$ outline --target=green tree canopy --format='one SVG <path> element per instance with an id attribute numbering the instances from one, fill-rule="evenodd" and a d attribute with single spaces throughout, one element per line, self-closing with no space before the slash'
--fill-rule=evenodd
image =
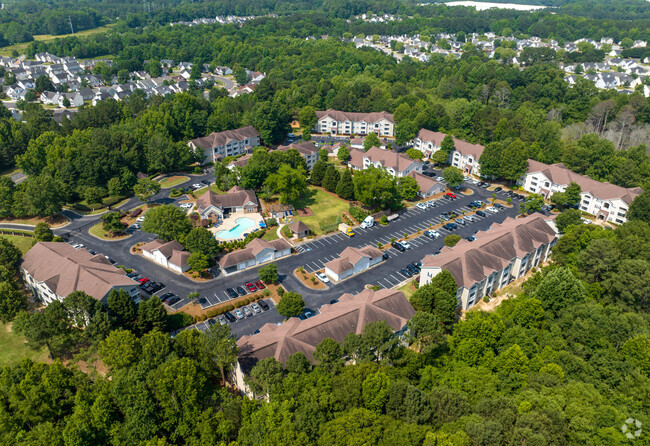
<path id="1" fill-rule="evenodd" d="M 184 210 L 172 205 L 162 205 L 149 209 L 144 215 L 145 217 L 141 227 L 144 231 L 153 233 L 163 240 L 184 240 L 184 237 L 191 231 L 191 223 Z"/>

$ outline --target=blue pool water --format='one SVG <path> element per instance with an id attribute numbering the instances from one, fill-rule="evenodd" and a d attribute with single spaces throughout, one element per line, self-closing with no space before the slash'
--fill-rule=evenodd
<path id="1" fill-rule="evenodd" d="M 217 232 L 215 236 L 222 239 L 227 240 L 241 238 L 243 233 L 252 228 L 256 227 L 255 221 L 249 218 L 245 217 L 241 217 L 236 220 L 237 225 L 230 229 Z"/>

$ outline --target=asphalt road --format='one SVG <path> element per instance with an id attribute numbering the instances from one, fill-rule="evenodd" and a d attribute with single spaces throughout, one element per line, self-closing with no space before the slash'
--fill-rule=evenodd
<path id="1" fill-rule="evenodd" d="M 414 207 L 401 212 L 399 218 L 385 226 L 377 225 L 367 229 L 355 228 L 356 236 L 350 237 L 336 233 L 310 240 L 297 246 L 296 254 L 277 260 L 281 283 L 286 289 L 301 293 L 308 309 L 317 310 L 323 305 L 345 293 L 357 294 L 368 284 L 390 289 L 410 279 L 398 272 L 408 264 L 421 260 L 426 254 L 432 254 L 443 246 L 443 239 L 450 232 L 439 228 L 442 238 L 430 239 L 422 235 L 409 236 L 410 249 L 403 253 L 391 248 L 387 250 L 389 258 L 371 269 L 336 284 L 329 283 L 327 289 L 318 291 L 306 288 L 293 274 L 296 268 L 302 267 L 311 272 L 323 268 L 324 263 L 335 258 L 348 246 L 360 247 L 380 243 L 389 246 L 391 238 L 400 238 L 406 233 L 413 234 L 440 223 L 440 216 L 443 212 L 454 211 L 459 214 L 471 211 L 467 206 L 471 201 L 480 199 L 486 201 L 492 197 L 493 192 L 472 186 L 473 195 L 459 195 L 456 200 L 439 199 L 436 207 L 423 210 Z M 129 249 L 136 243 L 155 239 L 155 235 L 138 230 L 131 237 L 117 241 L 108 241 L 96 238 L 88 233 L 88 229 L 99 221 L 100 215 L 82 216 L 70 211 L 63 212 L 71 221 L 67 226 L 53 231 L 58 235 L 68 234 L 69 243 L 82 243 L 85 247 L 108 256 L 118 264 L 132 268 L 150 280 L 163 283 L 167 287 L 157 293 L 171 292 L 182 298 L 193 292 L 199 292 L 201 305 L 207 308 L 230 299 L 225 290 L 241 286 L 246 282 L 258 280 L 257 267 L 227 276 L 217 275 L 211 282 L 195 283 L 140 256 L 130 254 Z M 231 324 L 233 334 L 238 337 L 252 333 L 264 324 L 281 322 L 282 318 L 272 305 L 270 310 Z M 463 237 L 467 237 L 517 214 L 519 203 L 514 201 L 513 206 L 493 215 L 488 213 L 486 218 L 477 216 L 478 221 L 459 227 L 455 232 Z M 151 197 L 153 202 L 178 204 L 187 197 L 170 198 L 168 188 Z M 205 179 L 214 180 L 213 173 L 190 175 L 190 180 L 178 187 L 185 187 Z M 134 197 L 119 208 L 127 210 L 142 203 Z M 188 300 L 184 299 L 173 306 L 178 309 L 187 304 Z M 8 228 L 25 229 L 22 225 L 1 225 Z"/>

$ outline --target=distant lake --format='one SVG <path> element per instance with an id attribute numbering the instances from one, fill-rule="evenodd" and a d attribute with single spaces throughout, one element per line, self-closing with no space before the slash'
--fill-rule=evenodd
<path id="1" fill-rule="evenodd" d="M 510 3 L 494 3 L 471 1 L 461 0 L 463 1 L 458 1 L 444 2 L 448 6 L 460 6 L 475 7 L 478 11 L 486 10 L 491 8 L 520 10 L 524 11 L 529 10 L 529 11 L 547 8 L 547 6 L 535 5 L 529 5 Z"/>

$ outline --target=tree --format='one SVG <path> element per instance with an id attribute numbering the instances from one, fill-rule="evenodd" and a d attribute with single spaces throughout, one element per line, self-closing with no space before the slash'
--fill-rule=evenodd
<path id="1" fill-rule="evenodd" d="M 424 154 L 419 150 L 414 148 L 410 148 L 406 150 L 406 155 L 410 158 L 414 160 L 421 160 L 424 158 Z"/>
<path id="2" fill-rule="evenodd" d="M 13 272 L 17 272 L 19 263 L 22 257 L 21 251 L 12 243 L 7 239 L 3 237 L 0 237 L 0 265 L 8 269 Z"/>
<path id="3" fill-rule="evenodd" d="M 128 330 L 116 330 L 111 332 L 107 338 L 99 345 L 99 354 L 103 362 L 114 370 L 123 369 L 135 363 L 139 359 L 140 347 L 139 342 L 136 336 Z"/>
<path id="4" fill-rule="evenodd" d="M 138 316 L 138 308 L 128 293 L 122 289 L 114 289 L 110 291 L 107 302 L 109 313 L 116 326 L 126 330 L 133 330 Z"/>
<path id="5" fill-rule="evenodd" d="M 563 234 L 569 226 L 582 224 L 582 215 L 580 210 L 576 209 L 568 209 L 557 215 L 555 222 L 558 229 Z"/>
<path id="6" fill-rule="evenodd" d="M 650 223 L 650 191 L 646 190 L 641 193 L 641 194 L 634 198 L 628 210 L 627 215 L 628 220 L 640 220 L 645 222 Z"/>
<path id="7" fill-rule="evenodd" d="M 524 144 L 520 139 L 516 139 L 503 150 L 501 158 L 501 176 L 505 179 L 512 181 L 516 181 L 525 174 L 528 167 L 527 159 L 528 159 L 526 148 Z"/>
<path id="8" fill-rule="evenodd" d="M 416 199 L 420 191 L 420 187 L 414 177 L 408 176 L 398 178 L 397 183 L 397 189 L 399 194 L 401 198 L 405 200 L 412 201 Z"/>
<path id="9" fill-rule="evenodd" d="M 498 178 L 502 177 L 501 167 L 501 163 L 503 148 L 502 144 L 498 142 L 494 142 L 486 145 L 486 146 L 479 159 L 480 171 L 482 176 Z"/>
<path id="10" fill-rule="evenodd" d="M 620 352 L 621 356 L 623 357 L 633 365 L 640 368 L 645 374 L 650 374 L 650 339 L 645 335 L 638 335 L 625 341 Z"/>
<path id="11" fill-rule="evenodd" d="M 356 199 L 372 209 L 397 209 L 401 204 L 399 193 L 397 189 L 396 179 L 381 169 L 371 167 L 362 171 L 356 172 L 353 178 Z"/>
<path id="12" fill-rule="evenodd" d="M 190 73 L 190 79 L 195 80 L 200 79 L 202 74 L 202 68 L 201 64 L 197 63 L 194 63 L 191 68 Z"/>
<path id="13" fill-rule="evenodd" d="M 325 189 L 330 192 L 335 192 L 338 184 L 340 180 L 340 175 L 337 169 L 333 165 L 329 164 L 325 172 L 322 184 Z"/>
<path id="14" fill-rule="evenodd" d="M 308 373 L 311 369 L 311 364 L 305 354 L 301 352 L 296 352 L 290 356 L 286 362 L 285 367 L 286 371 L 290 373 L 301 374 Z"/>
<path id="15" fill-rule="evenodd" d="M 26 102 L 33 102 L 37 100 L 39 98 L 38 97 L 35 91 L 30 89 L 26 92 L 24 97 Z M 69 107 L 69 104 L 66 106 L 65 103 L 66 98 L 64 101 L 64 106 L 68 107 Z"/>
<path id="16" fill-rule="evenodd" d="M 160 63 L 160 61 L 151 59 L 153 60 L 148 61 L 147 68 L 149 75 L 154 78 L 159 77 L 162 75 L 162 67 Z"/>
<path id="17" fill-rule="evenodd" d="M 203 271 L 208 268 L 209 268 L 210 264 L 210 260 L 208 256 L 199 252 L 194 252 L 188 258 L 187 262 L 191 269 L 198 272 Z"/>
<path id="18" fill-rule="evenodd" d="M 581 200 L 581 187 L 577 183 L 571 182 L 564 192 L 557 192 L 553 194 L 550 198 L 551 201 L 557 205 L 562 208 L 573 207 L 577 206 Z"/>
<path id="19" fill-rule="evenodd" d="M 425 312 L 433 314 L 439 323 L 447 326 L 451 326 L 455 320 L 457 303 L 456 296 L 456 291 L 450 292 L 447 285 L 442 285 L 442 281 L 446 279 L 446 274 L 450 274 L 445 270 L 433 278 L 434 280 L 428 284 L 419 287 L 413 295 L 411 300 L 418 311 Z M 435 281 L 436 277 L 443 275 L 438 281 Z M 455 282 L 452 275 L 451 279 L 455 287 Z"/>
<path id="20" fill-rule="evenodd" d="M 365 138 L 363 142 L 363 146 L 365 151 L 369 150 L 373 147 L 378 147 L 382 144 L 377 134 L 373 132 L 370 132 Z"/>
<path id="21" fill-rule="evenodd" d="M 350 157 L 350 152 L 348 148 L 344 146 L 343 146 L 338 149 L 337 156 L 337 158 L 343 163 L 348 161 Z"/>
<path id="22" fill-rule="evenodd" d="M 271 263 L 259 268 L 258 273 L 260 280 L 268 284 L 272 283 L 276 283 L 278 280 L 278 267 L 276 263 Z"/>
<path id="23" fill-rule="evenodd" d="M 0 218 L 6 218 L 12 216 L 12 209 L 14 205 L 14 196 L 16 188 L 14 183 L 9 176 L 0 176 Z"/>
<path id="24" fill-rule="evenodd" d="M 144 214 L 145 217 L 141 227 L 144 231 L 153 233 L 163 240 L 176 240 L 183 239 L 191 231 L 191 223 L 184 210 L 170 204 L 155 207 L 150 209 Z"/>
<path id="25" fill-rule="evenodd" d="M 109 212 L 104 214 L 100 217 L 102 221 L 102 226 L 103 230 L 113 235 L 120 233 L 124 230 L 124 224 L 121 220 L 120 212 Z"/>
<path id="26" fill-rule="evenodd" d="M 65 188 L 61 181 L 47 174 L 41 174 L 41 175 L 30 177 L 23 183 L 24 187 L 23 192 L 23 205 L 28 215 L 35 216 L 43 216 L 52 217 L 58 214 L 61 210 L 63 205 L 66 201 Z"/>
<path id="27" fill-rule="evenodd" d="M 340 197 L 346 200 L 350 200 L 354 199 L 355 194 L 354 187 L 354 183 L 352 177 L 351 171 L 349 169 L 345 169 L 342 173 L 338 184 L 336 188 L 336 194 Z"/>
<path id="28" fill-rule="evenodd" d="M 287 292 L 281 297 L 279 302 L 277 305 L 277 310 L 280 315 L 287 317 L 291 317 L 298 316 L 303 310 L 305 306 L 305 303 L 300 294 L 293 292 Z"/>
<path id="29" fill-rule="evenodd" d="M 334 372 L 338 370 L 342 364 L 341 358 L 342 354 L 342 346 L 330 338 L 324 338 L 316 347 L 313 356 L 317 365 L 324 368 L 330 372 Z"/>
<path id="30" fill-rule="evenodd" d="M 249 78 L 245 68 L 241 67 L 240 67 L 236 69 L 234 74 L 236 82 L 240 85 L 244 85 L 248 82 Z"/>
<path id="31" fill-rule="evenodd" d="M 229 325 L 214 324 L 210 326 L 209 330 L 201 337 L 202 349 L 205 354 L 213 364 L 217 367 L 221 374 L 222 382 L 224 385 L 226 382 L 225 370 L 230 368 L 236 363 L 239 350 L 235 339 L 231 334 Z"/>
<path id="32" fill-rule="evenodd" d="M 318 121 L 316 113 L 314 108 L 310 106 L 304 106 L 298 113 L 298 119 L 302 128 L 308 130 L 314 128 Z"/>
<path id="33" fill-rule="evenodd" d="M 139 200 L 148 202 L 152 196 L 159 192 L 161 188 L 160 183 L 157 182 L 148 178 L 142 178 L 137 180 L 137 183 L 133 187 L 133 191 Z"/>
<path id="34" fill-rule="evenodd" d="M 130 79 L 130 75 L 128 70 L 124 69 L 118 71 L 117 75 L 118 83 L 123 84 L 127 83 Z"/>
<path id="35" fill-rule="evenodd" d="M 559 267 L 550 272 L 540 283 L 535 291 L 535 297 L 539 299 L 546 310 L 548 310 L 557 315 L 566 307 L 574 303 L 581 301 L 585 298 L 585 290 L 583 284 L 565 267 Z"/>
<path id="36" fill-rule="evenodd" d="M 523 213 L 530 214 L 541 210 L 544 205 L 544 198 L 539 194 L 531 194 L 526 197 L 524 202 L 520 208 L 520 212 Z"/>
<path id="37" fill-rule="evenodd" d="M 259 360 L 251 370 L 249 379 L 247 381 L 251 388 L 256 394 L 265 395 L 269 395 L 274 388 L 282 382 L 283 370 L 282 364 L 272 357 Z"/>
<path id="38" fill-rule="evenodd" d="M 49 225 L 45 222 L 39 222 L 34 229 L 34 237 L 37 242 L 52 242 L 54 235 Z"/>
<path id="39" fill-rule="evenodd" d="M 167 313 L 160 299 L 154 297 L 148 298 L 150 299 L 140 301 L 138 308 L 137 328 L 139 333 L 142 335 L 154 330 L 161 331 L 165 330 Z"/>
<path id="40" fill-rule="evenodd" d="M 5 281 L 0 283 L 0 321 L 7 323 L 11 322 L 21 310 L 27 310 L 27 301 L 24 295 L 18 290 L 15 287 L 12 283 Z"/>
<path id="41" fill-rule="evenodd" d="M 325 175 L 329 165 L 325 162 L 319 159 L 315 162 L 311 171 L 311 184 L 318 186 L 322 185 Z"/>
<path id="42" fill-rule="evenodd" d="M 49 76 L 45 75 L 41 75 L 36 79 L 35 84 L 35 91 L 39 93 L 42 93 L 46 91 L 55 91 L 55 88 L 50 79 Z"/>
<path id="43" fill-rule="evenodd" d="M 60 301 L 54 300 L 41 311 L 31 314 L 24 312 L 19 313 L 13 323 L 13 330 L 18 333 L 23 334 L 31 348 L 38 350 L 45 346 L 47 347 L 51 357 L 57 357 L 63 354 L 71 343 L 74 332 L 70 319 L 71 315 Z"/>
<path id="44" fill-rule="evenodd" d="M 184 247 L 191 253 L 200 253 L 206 256 L 211 257 L 215 256 L 219 250 L 219 245 L 211 232 L 204 228 L 198 227 L 190 230 L 183 242 Z"/>
<path id="45" fill-rule="evenodd" d="M 327 163 L 328 162 L 329 154 L 328 150 L 324 148 L 322 148 L 318 151 L 319 159 L 320 160 Z"/>
<path id="46" fill-rule="evenodd" d="M 307 191 L 307 184 L 306 177 L 303 171 L 292 168 L 285 164 L 280 166 L 277 172 L 268 176 L 266 180 L 266 184 L 274 193 L 278 193 L 280 202 L 285 204 L 298 199 Z"/>
<path id="47" fill-rule="evenodd" d="M 457 234 L 450 234 L 445 237 L 444 242 L 445 245 L 451 247 L 455 246 L 461 239 L 461 236 Z"/>
<path id="48" fill-rule="evenodd" d="M 442 344 L 444 341 L 444 333 L 443 324 L 431 313 L 424 311 L 417 311 L 413 317 L 408 322 L 409 331 L 414 340 L 417 340 L 419 344 L 419 351 L 421 352 L 423 348 L 427 348 L 433 346 Z"/>
<path id="49" fill-rule="evenodd" d="M 443 177 L 448 186 L 453 188 L 458 186 L 462 184 L 464 180 L 464 175 L 462 171 L 456 167 L 451 166 L 443 169 Z"/>
<path id="50" fill-rule="evenodd" d="M 449 155 L 454 149 L 455 147 L 455 141 L 453 136 L 448 134 L 443 138 L 443 140 L 441 143 L 441 150 L 445 152 L 446 154 L 445 160 Z"/>
<path id="51" fill-rule="evenodd" d="M 365 407 L 368 409 L 381 414 L 383 411 L 389 397 L 390 378 L 383 372 L 379 371 L 373 374 L 367 376 L 362 385 L 362 393 Z"/>

